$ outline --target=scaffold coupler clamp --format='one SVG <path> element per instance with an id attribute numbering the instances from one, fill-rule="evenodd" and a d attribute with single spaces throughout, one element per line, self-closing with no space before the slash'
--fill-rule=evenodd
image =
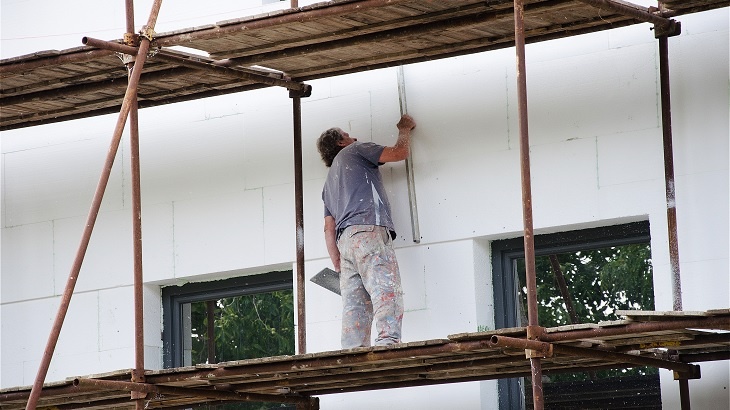
<path id="1" fill-rule="evenodd" d="M 553 356 L 553 345 L 550 343 L 541 343 L 545 347 L 539 350 L 531 349 L 525 349 L 525 354 L 526 358 L 530 359 L 535 358 L 548 358 Z M 527 334 L 527 339 L 533 341 L 539 342 L 541 337 L 544 333 L 544 328 L 540 326 L 526 326 Z"/>
<path id="2" fill-rule="evenodd" d="M 122 61 L 123 65 L 128 66 L 136 61 L 136 56 L 131 55 L 122 53 L 115 53 L 118 58 Z"/>
<path id="3" fill-rule="evenodd" d="M 289 98 L 293 98 L 297 97 L 304 98 L 311 96 L 312 90 L 312 86 L 308 84 L 302 83 L 301 84 L 301 89 L 289 89 Z"/>
<path id="4" fill-rule="evenodd" d="M 131 369 L 131 381 L 134 383 L 145 383 L 145 370 Z M 133 400 L 145 399 L 148 393 L 140 391 L 131 391 L 130 399 Z"/>
<path id="5" fill-rule="evenodd" d="M 683 372 L 673 371 L 674 380 L 687 380 L 700 379 L 701 375 L 700 366 L 698 365 L 692 365 L 692 372 Z"/>
<path id="6" fill-rule="evenodd" d="M 140 36 L 138 34 L 129 32 L 130 33 L 124 33 L 123 38 L 123 43 L 126 45 L 134 47 L 138 47 L 139 45 Z"/>
<path id="7" fill-rule="evenodd" d="M 148 26 L 143 26 L 138 36 L 139 39 L 144 38 L 148 40 L 151 44 L 155 40 L 156 34 L 153 28 L 147 27 Z M 151 46 L 147 54 L 148 59 L 149 58 L 153 57 L 160 52 L 160 47 L 155 47 Z"/>
<path id="8" fill-rule="evenodd" d="M 151 42 L 154 41 L 154 40 L 156 33 L 153 28 L 151 28 L 145 25 L 140 31 L 139 36 L 147 39 Z"/>
<path id="9" fill-rule="evenodd" d="M 124 33 L 123 36 L 122 43 L 128 46 L 135 47 L 139 48 L 139 36 L 135 33 Z M 114 54 L 123 62 L 121 63 L 129 68 L 127 69 L 131 69 L 131 64 L 135 63 L 136 59 L 136 55 L 132 55 L 118 52 Z"/>
<path id="10" fill-rule="evenodd" d="M 681 34 L 681 22 L 672 19 L 668 19 L 668 24 L 664 25 L 659 25 L 655 24 L 651 29 L 654 30 L 654 34 L 656 39 L 664 37 L 672 37 Z"/>

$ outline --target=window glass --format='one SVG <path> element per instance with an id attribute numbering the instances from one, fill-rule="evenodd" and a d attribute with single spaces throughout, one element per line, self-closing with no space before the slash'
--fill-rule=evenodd
<path id="1" fill-rule="evenodd" d="M 615 310 L 654 310 L 654 296 L 648 221 L 622 225 L 539 236 L 535 237 L 537 295 L 539 325 L 546 327 L 619 320 Z M 625 368 L 572 373 L 545 373 L 543 379 L 545 408 L 622 408 L 661 409 L 658 370 L 653 367 Z M 495 323 L 500 327 L 527 326 L 526 288 L 523 238 L 492 242 L 492 249 L 495 301 Z M 532 391 L 529 378 L 499 380 L 500 409 L 532 408 Z"/>
<path id="2" fill-rule="evenodd" d="M 538 315 L 541 326 L 550 327 L 581 323 L 593 323 L 622 319 L 614 314 L 616 310 L 654 310 L 654 298 L 650 247 L 648 243 L 640 243 L 562 253 L 554 253 L 536 257 L 536 273 L 538 304 Z M 515 260 L 520 286 L 522 327 L 527 325 L 525 269 L 524 257 Z"/>
<path id="3" fill-rule="evenodd" d="M 550 327 L 584 323 L 596 323 L 622 319 L 615 314 L 615 310 L 655 310 L 649 244 L 630 244 L 621 246 L 548 255 L 536 257 L 536 273 L 539 322 L 541 326 Z M 658 379 L 658 369 L 651 367 L 638 367 L 584 372 L 550 374 L 542 377 L 546 408 L 562 408 L 567 403 L 576 408 L 639 408 L 646 409 L 661 408 Z M 518 276 L 521 302 L 518 307 L 521 326 L 528 326 L 527 314 L 524 258 L 515 260 L 515 268 Z M 526 408 L 532 408 L 531 379 L 524 378 Z"/>
<path id="4" fill-rule="evenodd" d="M 295 354 L 294 306 L 292 284 L 292 270 L 211 282 L 191 283 L 180 286 L 163 287 L 163 311 L 164 329 L 163 336 L 166 367 L 178 367 Z M 190 408 L 217 410 L 246 410 L 285 409 L 294 407 L 277 403 L 230 403 L 226 404 L 204 405 Z"/>
<path id="5" fill-rule="evenodd" d="M 189 330 L 183 337 L 190 338 L 189 351 L 184 353 L 185 366 L 207 363 L 214 363 L 255 358 L 294 354 L 293 291 L 285 290 L 231 297 L 208 301 L 203 301 L 186 304 L 183 308 L 189 310 Z M 209 328 L 210 318 L 214 326 Z"/>

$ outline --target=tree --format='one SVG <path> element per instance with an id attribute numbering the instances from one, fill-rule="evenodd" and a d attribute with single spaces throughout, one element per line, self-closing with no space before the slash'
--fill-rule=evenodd
<path id="1" fill-rule="evenodd" d="M 215 301 L 214 328 L 216 362 L 222 362 L 255 358 L 294 354 L 295 348 L 293 294 L 291 290 L 268 292 L 219 299 Z M 207 334 L 207 302 L 202 302 L 191 303 L 192 364 L 206 363 L 208 359 Z M 238 409 L 255 410 L 277 408 L 282 408 L 282 405 L 274 403 L 239 403 L 225 405 L 203 406 L 202 409 Z"/>
<path id="2" fill-rule="evenodd" d="M 293 302 L 292 291 L 277 291 L 275 292 L 254 294 L 220 299 L 216 301 L 215 318 L 215 335 L 216 361 L 219 362 L 280 355 L 294 353 L 294 337 Z M 191 311 L 193 350 L 193 364 L 207 362 L 207 325 L 206 302 L 192 303 Z"/>
<path id="3" fill-rule="evenodd" d="M 615 314 L 615 310 L 654 310 L 654 301 L 650 245 L 646 244 L 632 244 L 599 249 L 585 250 L 555 255 L 565 278 L 569 295 L 580 323 L 594 323 L 621 319 Z M 571 324 L 569 315 L 548 256 L 536 257 L 536 275 L 539 322 L 541 326 L 554 327 Z M 656 368 L 641 368 L 612 370 L 598 372 L 599 377 L 609 377 L 631 374 L 657 374 Z M 523 321 L 526 325 L 526 289 L 524 259 L 518 259 L 517 266 L 521 293 Z M 582 380 L 586 378 L 586 373 L 576 373 L 572 375 L 553 376 L 553 380 L 566 379 Z"/>

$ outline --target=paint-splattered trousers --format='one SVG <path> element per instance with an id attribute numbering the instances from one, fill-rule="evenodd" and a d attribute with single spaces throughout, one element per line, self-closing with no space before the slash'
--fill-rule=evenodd
<path id="1" fill-rule="evenodd" d="M 403 311 L 403 301 L 400 275 L 390 233 L 386 227 L 367 225 L 355 225 L 346 228 L 339 237 L 337 244 L 340 254 L 341 269 L 340 283 L 343 305 L 342 330 L 341 342 L 342 348 L 346 349 L 371 345 L 371 322 L 375 321 L 377 335 L 374 345 L 379 346 L 400 343 Z"/>

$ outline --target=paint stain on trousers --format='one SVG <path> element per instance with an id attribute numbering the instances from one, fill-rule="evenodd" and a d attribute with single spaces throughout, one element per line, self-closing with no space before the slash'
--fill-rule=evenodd
<path id="1" fill-rule="evenodd" d="M 369 225 L 353 225 L 344 230 L 337 243 L 340 254 L 341 263 L 340 284 L 343 301 L 342 334 L 341 339 L 342 349 L 371 346 L 371 328 L 374 320 L 377 333 L 374 345 L 379 346 L 400 343 L 403 311 L 403 295 L 398 265 L 390 234 L 385 227 Z"/>

